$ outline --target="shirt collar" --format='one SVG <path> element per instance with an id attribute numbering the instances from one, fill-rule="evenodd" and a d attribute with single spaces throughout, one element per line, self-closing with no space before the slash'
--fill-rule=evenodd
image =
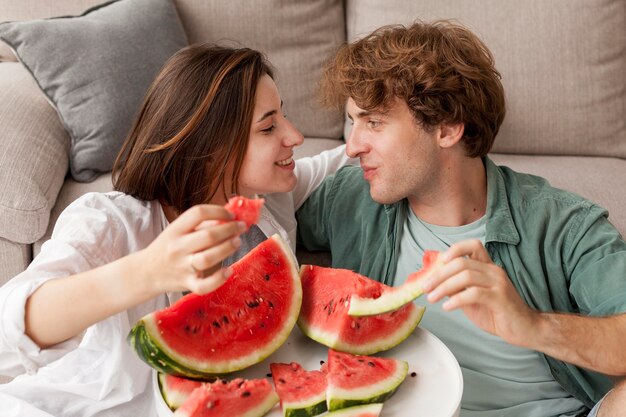
<path id="1" fill-rule="evenodd" d="M 511 211 L 506 186 L 506 181 L 502 172 L 496 164 L 487 157 L 482 160 L 486 168 L 487 180 L 487 204 L 486 217 L 487 221 L 486 226 L 486 238 L 485 242 L 496 241 L 516 245 L 520 242 L 520 237 L 516 227 L 512 219 Z"/>

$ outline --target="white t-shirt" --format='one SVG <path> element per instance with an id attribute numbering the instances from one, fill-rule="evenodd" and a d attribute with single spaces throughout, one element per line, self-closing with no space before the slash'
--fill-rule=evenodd
<path id="1" fill-rule="evenodd" d="M 0 385 L 0 415 L 8 417 L 72 417 L 107 416 L 152 417 L 156 415 L 150 381 L 151 369 L 141 361 L 127 343 L 126 338 L 134 323 L 146 314 L 165 307 L 180 298 L 180 293 L 165 294 L 93 325 L 79 336 L 48 349 L 40 349 L 24 332 L 24 315 L 26 299 L 42 284 L 50 279 L 72 275 L 108 263 L 146 247 L 164 230 L 168 223 L 160 204 L 155 201 L 142 201 L 119 192 L 85 194 L 67 207 L 57 221 L 51 239 L 43 244 L 41 251 L 26 270 L 0 288 L 0 374 L 18 377 L 9 383 Z M 267 237 L 277 233 L 295 250 L 296 222 L 294 212 L 327 175 L 350 161 L 345 155 L 345 145 L 310 158 L 302 158 L 296 162 L 297 185 L 293 192 L 267 195 L 258 226 Z"/>

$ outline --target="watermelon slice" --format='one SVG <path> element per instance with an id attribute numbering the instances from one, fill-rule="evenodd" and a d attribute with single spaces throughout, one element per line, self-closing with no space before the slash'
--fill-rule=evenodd
<path id="1" fill-rule="evenodd" d="M 195 379 L 203 379 L 243 369 L 264 359 L 284 343 L 296 322 L 302 299 L 302 290 L 292 252 L 278 235 L 273 235 L 231 266 L 233 273 L 225 283 L 215 291 L 204 295 L 188 294 L 168 308 L 146 315 L 131 330 L 128 340 L 141 359 L 157 370 L 169 374 Z"/>
<path id="2" fill-rule="evenodd" d="M 167 405 L 173 410 L 175 410 L 181 406 L 188 398 L 195 389 L 205 384 L 199 381 L 187 379 L 161 373 L 159 373 L 158 376 L 161 393 Z"/>
<path id="3" fill-rule="evenodd" d="M 303 299 L 298 324 L 304 334 L 322 344 L 334 349 L 355 354 L 371 354 L 392 348 L 407 338 L 419 324 L 424 312 L 424 308 L 411 303 L 393 312 L 375 316 L 363 317 L 351 317 L 347 314 L 351 298 L 356 293 L 370 297 L 382 294 L 389 287 L 349 270 L 305 265 L 300 270 L 303 292 Z"/>
<path id="4" fill-rule="evenodd" d="M 335 351 L 331 349 L 328 354 L 327 403 L 330 411 L 336 410 L 362 404 L 381 403 L 388 399 L 397 389 L 407 376 L 408 372 L 408 362 L 389 358 L 382 358 L 349 354 Z"/>
<path id="5" fill-rule="evenodd" d="M 382 410 L 383 404 L 381 403 L 377 403 L 375 404 L 370 404 L 351 407 L 346 408 L 334 411 L 327 414 L 323 417 L 379 417 Z"/>
<path id="6" fill-rule="evenodd" d="M 347 313 L 351 316 L 365 316 L 381 314 L 396 310 L 409 303 L 423 294 L 420 282 L 422 279 L 426 278 L 443 265 L 443 261 L 439 260 L 439 252 L 435 251 L 425 251 L 423 258 L 423 268 L 415 273 L 410 274 L 405 283 L 397 287 L 386 287 L 382 293 L 373 297 L 364 297 L 357 295 L 351 298 L 350 307 Z"/>
<path id="7" fill-rule="evenodd" d="M 293 362 L 289 364 L 281 363 L 273 363 L 269 365 L 276 390 L 280 399 L 281 408 L 285 417 L 306 417 L 315 416 L 322 413 L 327 410 L 326 399 L 326 389 L 327 385 L 325 368 L 321 371 L 305 371 L 300 364 Z"/>
<path id="8" fill-rule="evenodd" d="M 177 409 L 173 416 L 177 417 L 260 417 L 266 414 L 278 401 L 278 397 L 268 380 L 264 379 L 251 380 L 235 379 L 227 383 L 216 383 L 196 388 L 191 394 L 185 403 Z"/>
<path id="9" fill-rule="evenodd" d="M 260 216 L 261 209 L 264 204 L 264 199 L 260 198 L 254 199 L 250 199 L 240 196 L 234 196 L 228 200 L 227 204 L 224 207 L 233 214 L 236 220 L 245 222 L 247 226 L 247 230 L 254 224 L 258 223 Z"/>

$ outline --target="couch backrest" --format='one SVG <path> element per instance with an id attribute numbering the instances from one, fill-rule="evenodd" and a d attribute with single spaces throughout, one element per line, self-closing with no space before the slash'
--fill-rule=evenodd
<path id="1" fill-rule="evenodd" d="M 494 146 L 494 152 L 524 154 L 581 155 L 609 156 L 626 158 L 626 1 L 622 0 L 418 0 L 346 0 L 346 18 L 348 39 L 355 39 L 380 26 L 393 23 L 409 23 L 415 20 L 455 19 L 468 26 L 480 36 L 494 54 L 497 67 L 501 73 L 507 99 L 507 115 Z"/>
<path id="2" fill-rule="evenodd" d="M 342 0 L 267 0 L 259 1 L 237 0 L 174 0 L 190 42 L 218 42 L 229 45 L 250 47 L 264 52 L 276 69 L 276 80 L 283 99 L 286 114 L 306 137 L 337 138 L 342 137 L 342 118 L 339 114 L 321 109 L 314 97 L 323 62 L 345 38 L 344 6 Z M 79 15 L 85 10 L 106 0 L 0 0 L 0 21 L 26 20 L 56 16 Z M 7 46 L 0 41 L 0 60 L 16 60 Z"/>

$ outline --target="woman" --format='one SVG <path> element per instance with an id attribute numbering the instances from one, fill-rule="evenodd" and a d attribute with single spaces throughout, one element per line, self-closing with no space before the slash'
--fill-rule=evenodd
<path id="1" fill-rule="evenodd" d="M 125 338 L 133 324 L 144 315 L 179 299 L 182 290 L 205 294 L 222 284 L 231 271 L 222 267 L 270 235 L 278 232 L 294 249 L 295 241 L 295 210 L 327 174 L 347 162 L 342 148 L 299 161 L 297 168 L 293 158 L 293 147 L 303 142 L 303 136 L 286 120 L 271 69 L 260 53 L 252 50 L 193 45 L 178 52 L 168 61 L 151 86 L 136 121 L 118 157 L 113 172 L 115 192 L 86 194 L 70 205 L 58 219 L 53 234 L 29 268 L 0 289 L 0 373 L 13 375 L 28 372 L 5 385 L 0 385 L 0 403 L 10 416 L 154 416 L 149 370 L 126 344 Z M 249 197 L 262 193 L 267 200 L 258 226 L 240 237 L 245 227 L 234 220 L 222 206 L 232 193 Z"/>

